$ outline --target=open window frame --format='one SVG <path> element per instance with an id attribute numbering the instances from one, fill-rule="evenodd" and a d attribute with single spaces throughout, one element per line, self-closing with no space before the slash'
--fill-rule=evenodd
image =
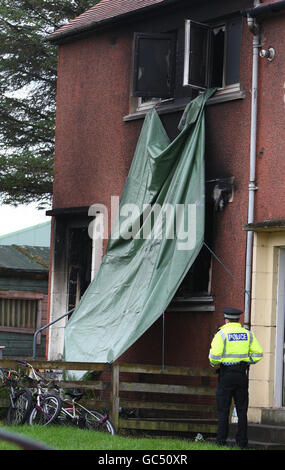
<path id="1" fill-rule="evenodd" d="M 122 118 L 125 122 L 143 118 L 148 110 L 155 106 L 159 114 L 182 111 L 187 103 L 205 89 L 213 87 L 217 88 L 215 95 L 208 101 L 208 105 L 246 98 L 240 82 L 240 62 L 242 27 L 242 19 L 240 15 L 236 14 L 229 17 L 207 23 L 201 23 L 183 19 L 176 29 L 166 32 L 152 33 L 134 33 L 133 51 L 132 82 L 130 97 L 130 113 Z M 153 84 L 160 85 L 164 82 L 158 79 L 152 72 L 152 80 L 147 84 L 148 77 L 145 69 L 145 82 L 143 88 L 138 87 L 137 80 L 141 64 L 139 43 L 145 40 L 159 41 L 163 39 L 172 43 L 169 66 L 169 73 L 164 73 L 164 80 L 171 76 L 170 86 L 153 86 Z M 204 83 L 196 82 L 190 82 L 186 75 L 185 69 L 189 68 L 189 55 L 185 50 L 185 22 L 189 21 L 193 24 L 199 25 L 204 32 L 205 37 L 202 62 L 204 66 Z M 211 82 L 211 76 L 216 77 L 220 75 L 224 77 L 218 85 Z M 215 44 L 216 51 L 220 50 L 222 43 L 222 54 L 213 56 L 212 50 Z M 149 41 L 150 54 L 154 50 Z M 149 54 L 145 53 L 145 60 L 149 61 Z"/>
<path id="2" fill-rule="evenodd" d="M 228 92 L 240 90 L 240 54 L 242 18 L 236 17 L 218 23 L 212 24 L 199 23 L 190 19 L 185 19 L 185 37 L 184 60 L 183 86 L 192 88 L 203 91 L 208 88 L 217 87 L 219 92 Z"/>

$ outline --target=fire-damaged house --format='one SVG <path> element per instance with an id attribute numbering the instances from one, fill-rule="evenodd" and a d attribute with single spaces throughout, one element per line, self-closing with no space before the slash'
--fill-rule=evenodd
<path id="1" fill-rule="evenodd" d="M 223 323 L 222 307 L 243 308 L 243 323 L 255 332 L 263 348 L 265 358 L 250 370 L 250 421 L 259 422 L 265 409 L 275 410 L 284 407 L 283 382 L 285 240 L 285 192 L 283 182 L 285 174 L 284 148 L 285 58 L 284 42 L 285 1 L 262 2 L 247 0 L 102 0 L 92 8 L 51 34 L 47 39 L 58 46 L 58 71 L 53 208 L 47 213 L 52 216 L 52 261 L 50 283 L 50 322 L 76 307 L 72 315 L 53 325 L 49 330 L 48 358 L 59 359 L 65 354 L 68 360 L 103 362 L 121 361 L 157 365 L 161 360 L 162 335 L 164 342 L 164 360 L 167 365 L 207 367 L 210 344 L 217 327 Z M 185 249 L 178 249 L 179 237 L 139 237 L 146 209 L 153 213 L 155 204 L 160 207 L 190 207 L 188 214 L 193 237 Z M 112 229 L 116 231 L 117 216 L 130 220 L 128 210 L 133 214 L 131 232 L 125 224 L 119 238 L 108 239 Z M 163 228 L 155 223 L 150 229 L 161 235 Z"/>

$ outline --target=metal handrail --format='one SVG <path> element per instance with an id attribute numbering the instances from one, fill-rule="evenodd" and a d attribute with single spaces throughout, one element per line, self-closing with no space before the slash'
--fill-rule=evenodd
<path id="1" fill-rule="evenodd" d="M 36 358 L 36 342 L 38 334 L 42 331 L 46 329 L 63 318 L 71 314 L 75 309 L 76 308 L 74 308 L 69 311 L 51 322 L 43 326 L 37 330 L 35 332 L 33 338 L 33 355 L 32 357 L 34 361 Z"/>

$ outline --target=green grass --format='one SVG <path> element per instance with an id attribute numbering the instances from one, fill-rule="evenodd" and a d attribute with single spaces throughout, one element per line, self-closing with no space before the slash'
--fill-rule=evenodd
<path id="1" fill-rule="evenodd" d="M 106 433 L 95 432 L 91 430 L 84 430 L 71 427 L 59 426 L 34 426 L 24 425 L 22 426 L 2 426 L 1 429 L 22 435 L 30 439 L 36 440 L 55 450 L 171 450 L 229 450 L 229 447 L 219 447 L 206 441 L 197 444 L 194 440 L 148 437 L 127 437 L 119 435 L 112 436 Z M 18 449 L 18 447 L 10 443 L 0 440 L 0 450 Z"/>

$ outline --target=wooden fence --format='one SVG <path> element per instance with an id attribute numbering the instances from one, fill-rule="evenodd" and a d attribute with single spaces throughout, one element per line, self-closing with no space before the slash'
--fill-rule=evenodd
<path id="1" fill-rule="evenodd" d="M 57 372 L 68 371 L 70 376 L 68 380 L 61 379 L 58 384 L 65 389 L 75 388 L 86 392 L 82 403 L 91 408 L 102 409 L 108 409 L 112 421 L 117 431 L 122 429 L 135 430 L 143 430 L 147 432 L 181 434 L 190 434 L 199 432 L 207 434 L 216 433 L 217 422 L 215 412 L 216 408 L 215 403 L 216 375 L 212 369 L 190 368 L 167 366 L 162 370 L 161 366 L 136 364 L 117 363 L 110 365 L 106 364 L 51 361 L 35 361 L 30 362 L 36 370 Z M 0 367 L 7 368 L 19 369 L 19 365 L 15 360 L 1 359 Z M 85 371 L 84 380 L 79 381 L 73 378 L 77 371 Z M 8 407 L 8 400 L 1 398 L 0 407 Z"/>

